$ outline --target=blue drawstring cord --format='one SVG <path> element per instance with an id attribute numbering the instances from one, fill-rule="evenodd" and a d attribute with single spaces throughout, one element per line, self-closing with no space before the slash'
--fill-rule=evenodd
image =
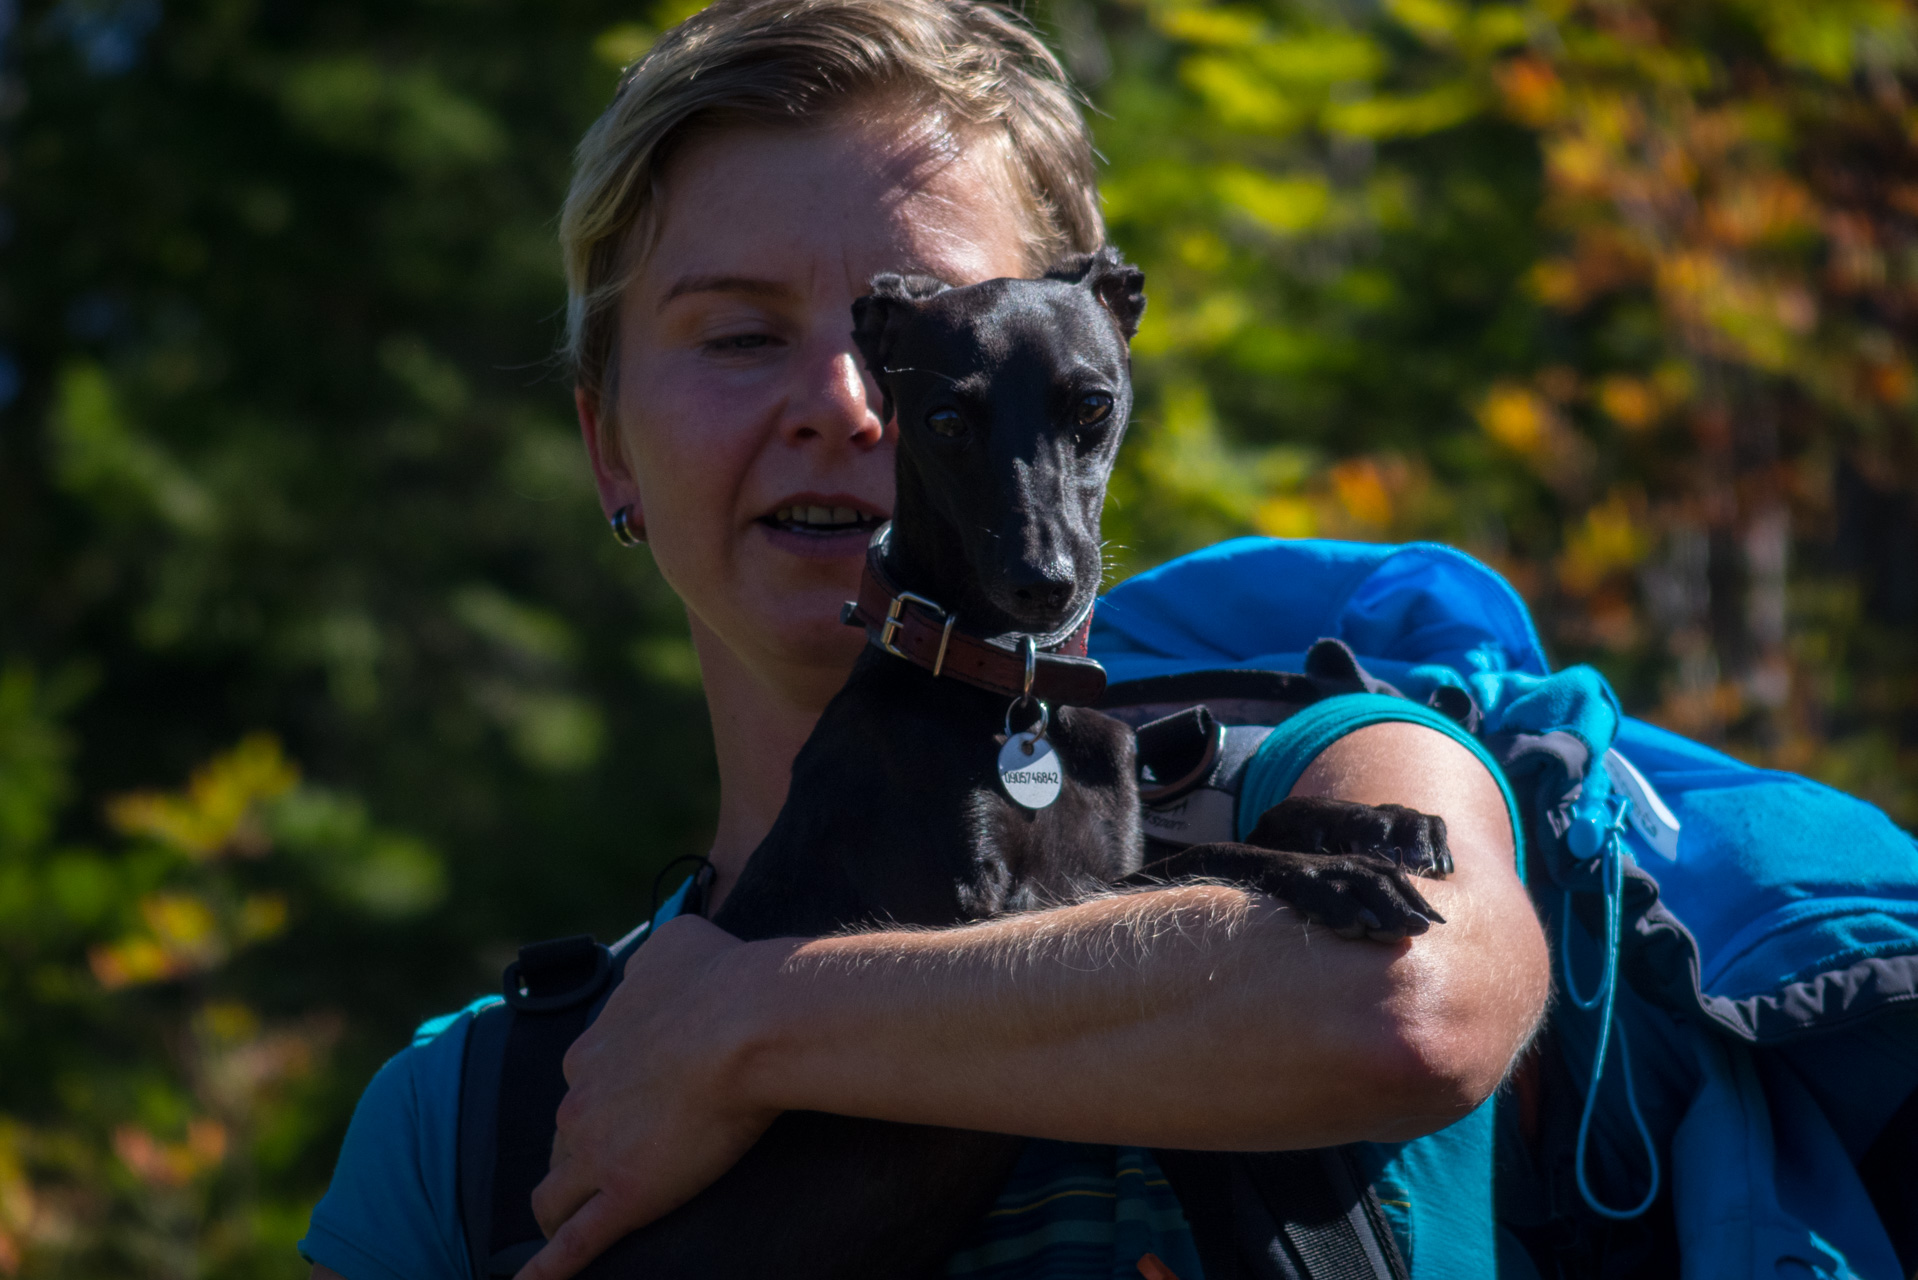
<path id="1" fill-rule="evenodd" d="M 1568 934 L 1561 952 L 1564 983 L 1568 998 L 1583 1012 L 1601 1008 L 1597 1049 L 1577 1136 L 1575 1158 L 1576 1184 L 1583 1200 L 1595 1213 L 1612 1220 L 1631 1220 L 1644 1214 L 1656 1200 L 1662 1180 L 1659 1158 L 1635 1094 L 1625 1027 L 1618 1022 L 1619 1055 L 1629 1113 L 1640 1137 L 1651 1168 L 1650 1186 L 1641 1202 L 1627 1211 L 1603 1205 L 1588 1183 L 1586 1169 L 1589 1137 L 1614 1022 L 1614 1008 L 1621 929 L 1624 874 L 1622 836 L 1630 801 L 1622 796 L 1610 797 L 1609 824 L 1590 814 L 1575 818 L 1566 839 L 1574 854 L 1583 858 L 1601 856 L 1601 884 L 1605 899 L 1604 967 L 1600 984 L 1589 998 L 1580 995 L 1573 975 Z M 1564 919 L 1571 922 L 1572 890 L 1565 891 Z"/>

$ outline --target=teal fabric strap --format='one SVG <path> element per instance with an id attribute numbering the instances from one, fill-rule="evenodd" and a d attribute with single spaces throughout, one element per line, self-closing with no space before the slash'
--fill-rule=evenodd
<path id="1" fill-rule="evenodd" d="M 1335 741 L 1360 728 L 1384 722 L 1412 723 L 1436 730 L 1469 749 L 1496 781 L 1506 804 L 1514 839 L 1519 877 L 1524 876 L 1523 831 L 1514 794 L 1501 768 L 1478 740 L 1444 714 L 1402 698 L 1370 693 L 1336 695 L 1308 706 L 1279 724 L 1263 742 L 1247 769 L 1239 797 L 1237 819 L 1239 838 L 1245 840 L 1266 810 L 1285 798 L 1314 759 Z"/>

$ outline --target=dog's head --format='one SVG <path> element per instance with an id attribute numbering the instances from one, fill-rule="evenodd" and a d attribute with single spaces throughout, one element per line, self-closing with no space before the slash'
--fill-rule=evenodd
<path id="1" fill-rule="evenodd" d="M 1063 262 L 1038 280 L 998 279 L 956 289 L 924 278 L 880 276 L 854 305 L 855 339 L 885 398 L 884 414 L 899 421 L 898 481 L 891 554 L 901 583 L 956 610 L 969 631 L 1053 633 L 1089 608 L 1101 579 L 1099 522 L 1108 476 L 1132 407 L 1128 344 L 1144 308 L 1143 275 L 1108 248 Z"/>

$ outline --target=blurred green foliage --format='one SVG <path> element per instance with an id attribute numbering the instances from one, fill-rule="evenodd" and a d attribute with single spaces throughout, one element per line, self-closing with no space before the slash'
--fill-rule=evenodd
<path id="1" fill-rule="evenodd" d="M 655 868 L 704 844 L 717 795 L 685 621 L 647 562 L 604 535 L 551 352 L 562 298 L 552 231 L 571 147 L 627 63 L 688 5 L 482 0 L 0 0 L 0 1275 L 297 1276 L 293 1251 L 361 1084 L 416 1020 L 489 988 L 517 940 L 584 929 L 620 933 L 647 910 Z M 1918 129 L 1910 0 L 1522 0 L 1509 4 L 1049 0 L 1034 13 L 1096 101 L 1113 238 L 1147 269 L 1151 304 L 1137 346 L 1141 404 L 1107 516 L 1119 573 L 1231 534 L 1446 538 L 1493 561 L 1526 592 L 1557 658 L 1601 664 L 1636 710 L 1756 758 L 1815 773 L 1918 820 L 1913 323 L 1918 323 Z"/>
<path id="2" fill-rule="evenodd" d="M 0 525 L 0 1154 L 0 1274 L 291 1275 L 303 1271 L 293 1251 L 360 1086 L 420 1018 L 491 988 L 518 940 L 586 929 L 617 935 L 644 914 L 659 861 L 704 847 L 716 797 L 710 745 L 683 616 L 645 558 L 614 546 L 599 520 L 566 393 L 548 363 L 562 299 L 552 227 L 574 144 L 646 32 L 622 4 L 73 2 L 10 5 L 1 68 Z"/>
<path id="3" fill-rule="evenodd" d="M 1387 0 L 1371 5 L 1053 0 L 1066 53 L 1098 86 L 1112 234 L 1146 265 L 1152 301 L 1136 347 L 1145 398 L 1108 520 L 1126 571 L 1230 533 L 1441 539 L 1470 549 L 1509 574 L 1534 607 L 1555 660 L 1596 662 L 1636 712 L 1766 763 L 1816 774 L 1918 822 L 1913 623 L 1918 622 L 1914 338 L 1918 311 L 1918 8 L 1901 0 L 1591 0 Z"/>

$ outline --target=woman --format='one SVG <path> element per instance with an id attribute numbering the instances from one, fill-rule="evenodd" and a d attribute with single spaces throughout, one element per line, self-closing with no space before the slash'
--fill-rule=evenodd
<path id="1" fill-rule="evenodd" d="M 1348 735 L 1313 761 L 1294 792 L 1406 804 L 1447 818 L 1458 870 L 1425 890 L 1449 923 L 1397 949 L 1313 936 L 1270 899 L 1218 886 L 1167 890 L 941 932 L 739 943 L 695 915 L 670 919 L 637 952 L 601 1019 L 572 1050 L 552 1169 L 534 1201 L 551 1243 L 521 1274 L 534 1280 L 569 1276 L 613 1240 L 684 1201 L 726 1170 L 780 1111 L 797 1108 L 1034 1136 L 1001 1213 L 1042 1225 L 1064 1203 L 1099 1205 L 1102 1229 L 1036 1230 L 955 1256 L 953 1274 L 1066 1275 L 1102 1249 L 1122 1273 L 1150 1250 L 1188 1280 L 1198 1273 L 1181 1220 L 1135 1147 L 1269 1149 L 1415 1137 L 1453 1122 L 1488 1096 L 1538 1019 L 1547 989 L 1545 944 L 1519 881 L 1501 787 L 1461 744 L 1414 724 L 1379 724 Z M 783 804 L 791 760 L 864 643 L 837 615 L 855 591 L 867 533 L 891 508 L 893 435 L 850 341 L 850 304 L 876 272 L 906 270 L 960 283 L 1026 274 L 1102 240 L 1088 136 L 1055 62 L 1022 26 L 970 0 L 722 0 L 663 38 L 585 139 L 563 222 L 578 412 L 604 509 L 617 534 L 643 539 L 686 606 L 712 713 L 723 791 L 712 856 L 722 897 Z M 462 1016 L 434 1023 L 370 1085 L 304 1249 L 319 1275 L 356 1279 L 468 1275 L 451 1173 Z M 1065 1177 L 1083 1198 L 1048 1194 Z"/>

